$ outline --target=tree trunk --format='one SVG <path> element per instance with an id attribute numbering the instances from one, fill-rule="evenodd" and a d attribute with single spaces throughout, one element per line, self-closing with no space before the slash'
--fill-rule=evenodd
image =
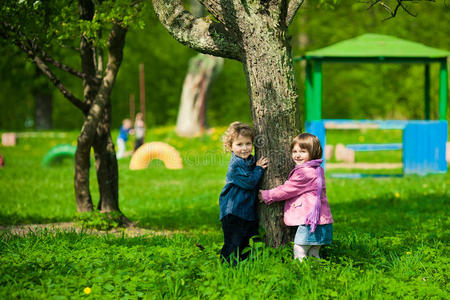
<path id="1" fill-rule="evenodd" d="M 84 122 L 77 140 L 77 147 L 75 155 L 74 188 L 78 212 L 87 212 L 93 210 L 93 206 L 89 183 L 90 167 L 90 151 L 94 148 L 100 194 L 99 209 L 104 212 L 120 211 L 118 203 L 118 170 L 114 147 L 110 134 L 111 110 L 110 96 L 123 56 L 123 49 L 127 30 L 126 23 L 116 11 L 113 18 L 101 27 L 96 29 L 98 34 L 96 37 L 87 35 L 89 26 L 83 27 L 80 33 L 80 46 L 81 72 L 55 59 L 47 53 L 40 43 L 41 39 L 34 36 L 34 29 L 29 38 L 26 33 L 21 32 L 21 26 L 16 26 L 3 21 L 0 27 L 2 36 L 9 38 L 32 59 L 37 67 L 71 103 L 81 110 L 84 115 Z M 50 64 L 57 68 L 83 80 L 83 101 L 70 92 L 67 88 L 51 69 Z M 83 24 L 91 23 L 96 12 L 95 5 L 99 5 L 103 1 L 83 0 L 78 0 L 79 17 Z M 103 51 L 99 49 L 104 45 L 100 38 L 105 30 L 110 30 L 106 43 L 108 50 L 108 59 L 106 68 L 103 68 Z M 139 10 L 139 2 L 131 4 L 135 9 Z M 121 10 L 122 6 L 110 7 L 112 10 Z M 44 33 L 48 28 L 42 28 Z M 42 12 L 47 13 L 46 8 Z M 121 220 L 127 219 L 122 216 Z M 99 55 L 96 58 L 95 52 Z"/>
<path id="2" fill-rule="evenodd" d="M 35 80 L 36 78 L 36 86 L 34 86 L 32 91 L 35 102 L 35 129 L 40 130 L 47 130 L 52 129 L 52 91 L 49 86 L 48 81 L 42 78 L 42 73 L 36 66 Z"/>
<path id="3" fill-rule="evenodd" d="M 90 111 L 85 114 L 85 120 L 77 141 L 77 149 L 75 155 L 75 163 L 74 186 L 78 212 L 86 212 L 94 210 L 90 190 L 90 184 L 89 180 L 90 174 L 90 153 L 94 138 L 95 132 L 95 121 L 90 114 L 92 110 L 92 106 Z M 88 77 L 83 80 L 83 87 L 84 101 L 91 107 L 98 89 L 98 85 L 93 82 L 92 78 L 95 78 L 96 72 L 94 60 L 93 45 L 83 34 L 80 38 L 80 50 L 81 66 L 82 70 Z M 95 9 L 94 5 L 91 0 L 79 0 L 80 19 L 87 21 L 91 21 L 94 15 Z"/>
<path id="4" fill-rule="evenodd" d="M 75 155 L 75 167 L 74 184 L 77 207 L 77 212 L 88 212 L 93 210 L 92 198 L 91 197 L 89 185 L 90 156 L 90 152 L 91 146 L 88 137 L 82 132 L 79 136 L 77 140 L 77 147 Z"/>
<path id="5" fill-rule="evenodd" d="M 111 108 L 110 105 L 104 109 L 102 122 L 100 122 L 97 128 L 96 137 L 93 144 L 95 155 L 96 170 L 100 196 L 97 208 L 102 212 L 109 212 L 116 211 L 120 212 L 118 198 L 118 169 L 117 160 L 115 154 L 114 145 L 110 133 L 110 116 Z"/>
<path id="6" fill-rule="evenodd" d="M 223 64 L 223 58 L 220 58 L 202 54 L 199 54 L 190 60 L 188 73 L 184 82 L 179 111 L 175 130 L 179 136 L 192 137 L 197 136 L 203 133 L 207 126 L 206 119 L 206 105 L 210 88 L 214 79 L 220 71 Z"/>
<path id="7" fill-rule="evenodd" d="M 255 146 L 257 157 L 263 156 L 269 158 L 269 165 L 265 172 L 262 184 L 262 189 L 270 189 L 283 183 L 294 166 L 290 153 L 290 144 L 292 140 L 299 132 L 299 125 L 296 104 L 297 95 L 293 64 L 287 45 L 269 33 L 260 33 L 259 38 L 249 37 L 245 43 L 246 59 L 243 63 L 248 85 L 253 123 L 254 127 L 257 131 Z M 284 202 L 269 205 L 261 204 L 259 208 L 260 223 L 266 230 L 267 244 L 276 247 L 287 243 L 293 239 L 291 228 L 283 224 Z"/>
<path id="8" fill-rule="evenodd" d="M 91 107 L 85 115 L 85 120 L 78 138 L 78 143 L 75 155 L 75 171 L 74 182 L 77 207 L 79 212 L 93 211 L 93 206 L 89 183 L 90 157 L 90 149 L 94 148 L 97 176 L 100 196 L 98 207 L 102 212 L 110 212 L 115 211 L 120 212 L 118 202 L 118 170 L 113 141 L 110 134 L 111 112 L 110 96 L 123 56 L 123 50 L 127 29 L 115 23 L 112 27 L 108 40 L 108 62 L 101 81 L 96 81 L 97 72 L 92 42 L 88 41 L 86 37 L 81 36 L 80 51 L 82 70 L 88 76 L 83 80 L 84 92 L 84 101 Z M 89 0 L 79 0 L 80 18 L 84 20 L 92 20 L 94 13 L 94 3 Z"/>
<path id="9" fill-rule="evenodd" d="M 33 94 L 34 94 L 35 104 L 35 128 L 38 130 L 47 130 L 52 129 L 52 94 L 50 91 L 43 89 L 45 90 L 35 90 Z"/>

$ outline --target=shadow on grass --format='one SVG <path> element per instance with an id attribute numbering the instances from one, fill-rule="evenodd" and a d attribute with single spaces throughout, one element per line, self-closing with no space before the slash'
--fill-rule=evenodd
<path id="1" fill-rule="evenodd" d="M 418 195 L 414 194 L 407 197 L 402 197 L 389 194 L 370 199 L 361 199 L 346 203 L 337 203 L 332 205 L 333 215 L 338 226 L 343 226 L 345 230 L 354 229 L 363 230 L 369 232 L 378 232 L 382 234 L 399 230 L 411 230 L 432 220 L 438 220 L 444 218 L 449 205 L 448 196 L 444 194 Z"/>
<path id="2" fill-rule="evenodd" d="M 221 226 L 219 219 L 219 210 L 214 207 L 210 208 L 200 208 L 196 207 L 190 208 L 181 207 L 177 209 L 153 211 L 139 216 L 131 216 L 127 215 L 133 222 L 137 222 L 138 226 L 146 229 L 159 230 L 178 230 L 182 231 L 191 230 L 203 230 L 207 231 L 214 230 L 219 230 Z M 9 226 L 32 224 L 41 224 L 65 222 L 70 222 L 75 220 L 75 218 L 65 217 L 45 217 L 40 214 L 32 215 L 25 215 L 14 213 L 6 213 L 0 211 L 0 226 L 10 227 Z"/>
<path id="3" fill-rule="evenodd" d="M 196 208 L 198 207 L 190 208 L 181 207 L 178 209 L 174 209 L 167 211 L 159 211 L 153 214 L 147 214 L 138 220 L 138 226 L 149 229 L 157 229 L 162 230 L 166 229 L 171 230 L 193 230 L 193 229 L 210 231 L 211 230 L 218 230 L 221 228 L 221 224 L 219 220 L 219 209 L 214 207 L 208 208 Z"/>
<path id="4" fill-rule="evenodd" d="M 437 247 L 446 240 L 445 233 L 447 218 L 446 214 L 449 205 L 448 196 L 443 192 L 442 194 L 422 195 L 411 195 L 404 198 L 387 195 L 373 199 L 362 199 L 346 203 L 332 204 L 332 209 L 335 222 L 334 227 L 334 239 L 332 244 L 324 249 L 324 257 L 339 261 L 350 259 L 353 265 L 369 263 L 373 265 L 381 264 L 380 257 L 397 257 L 424 246 Z"/>
<path id="5" fill-rule="evenodd" d="M 16 213 L 6 213 L 0 211 L 0 225 L 5 226 L 11 226 L 27 224 L 41 224 L 61 222 L 70 222 L 74 220 L 72 218 L 64 217 L 44 217 L 41 215 L 20 215 Z"/>

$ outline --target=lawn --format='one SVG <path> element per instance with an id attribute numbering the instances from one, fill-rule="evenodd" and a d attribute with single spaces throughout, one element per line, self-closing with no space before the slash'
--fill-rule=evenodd
<path id="1" fill-rule="evenodd" d="M 218 252 L 223 244 L 219 219 L 218 195 L 223 186 L 229 155 L 223 152 L 220 139 L 225 128 L 216 128 L 212 133 L 193 139 L 178 138 L 171 126 L 151 129 L 146 140 L 167 142 L 179 150 L 184 162 L 183 170 L 167 170 L 161 162 L 154 160 L 146 170 L 134 171 L 128 169 L 129 158 L 119 161 L 119 190 L 121 211 L 141 227 L 152 230 L 156 233 L 130 237 L 125 234 L 90 234 L 86 232 L 37 230 L 24 235 L 14 235 L 7 229 L 2 231 L 0 239 L 0 299 L 55 299 L 79 298 L 120 299 L 330 299 L 449 299 L 448 267 L 449 209 L 448 174 L 406 177 L 347 179 L 331 178 L 327 172 L 327 193 L 335 222 L 333 244 L 322 249 L 323 260 L 311 259 L 303 263 L 292 260 L 291 247 L 271 249 L 256 241 L 251 248 L 251 259 L 232 267 L 220 263 Z M 6 166 L 0 170 L 0 223 L 4 228 L 20 224 L 70 222 L 77 218 L 73 187 L 73 163 L 70 159 L 49 168 L 41 168 L 41 158 L 56 144 L 73 144 L 76 140 L 77 132 L 67 132 L 51 137 L 22 137 L 15 147 L 0 147 L 0 152 L 5 158 Z M 347 133 L 336 131 L 326 137 L 331 144 L 378 141 L 378 134 L 372 131 Z M 93 198 L 98 199 L 95 174 L 91 172 Z M 382 161 L 386 153 L 376 157 L 368 155 L 361 158 L 365 161 Z M 390 143 L 402 139 L 394 134 L 387 138 Z M 392 160 L 401 161 L 397 153 Z"/>

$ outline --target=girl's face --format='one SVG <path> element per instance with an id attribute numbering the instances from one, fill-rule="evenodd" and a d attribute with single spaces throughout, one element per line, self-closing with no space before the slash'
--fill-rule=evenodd
<path id="1" fill-rule="evenodd" d="M 305 149 L 304 148 L 300 148 L 299 144 L 295 144 L 295 146 L 293 147 L 291 155 L 292 155 L 292 159 L 293 159 L 296 165 L 300 165 L 310 160 L 310 156 L 309 152 Z"/>
<path id="2" fill-rule="evenodd" d="M 239 134 L 237 138 L 233 140 L 231 148 L 232 152 L 239 157 L 244 159 L 248 158 L 251 153 L 252 153 L 252 149 L 253 147 L 251 138 L 240 135 Z"/>

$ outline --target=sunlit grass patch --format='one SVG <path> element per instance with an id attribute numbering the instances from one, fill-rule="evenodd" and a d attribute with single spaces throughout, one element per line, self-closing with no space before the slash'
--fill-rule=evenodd
<path id="1" fill-rule="evenodd" d="M 262 242 L 254 241 L 249 259 L 233 267 L 220 263 L 219 254 L 223 240 L 219 218 L 218 196 L 224 184 L 229 155 L 223 152 L 220 138 L 225 128 L 194 139 L 178 138 L 171 127 L 150 129 L 148 141 L 165 141 L 177 148 L 186 163 L 182 170 L 167 170 L 161 161 L 152 161 L 147 169 L 134 171 L 128 169 L 130 158 L 119 160 L 119 194 L 121 210 L 146 231 L 137 237 L 107 234 L 96 235 L 75 231 L 35 230 L 23 236 L 12 235 L 7 228 L 0 233 L 0 298 L 35 298 L 39 299 L 91 297 L 105 299 L 129 298 L 158 299 L 278 299 L 361 299 L 448 298 L 448 245 L 450 221 L 446 213 L 449 209 L 448 174 L 440 175 L 351 179 L 331 178 L 332 170 L 326 172 L 327 193 L 335 222 L 333 243 L 320 251 L 324 260 L 310 259 L 303 263 L 293 260 L 291 245 L 277 249 L 268 248 Z M 54 144 L 75 142 L 77 133 L 73 131 L 62 138 L 23 139 L 14 147 L 0 147 L 0 152 L 5 156 L 6 164 L 0 171 L 0 224 L 6 225 L 73 221 L 77 215 L 73 187 L 73 165 L 69 162 L 49 168 L 42 168 L 41 159 Z M 94 204 L 99 200 L 95 172 L 91 170 L 90 184 Z M 346 141 L 344 136 L 335 139 Z"/>

